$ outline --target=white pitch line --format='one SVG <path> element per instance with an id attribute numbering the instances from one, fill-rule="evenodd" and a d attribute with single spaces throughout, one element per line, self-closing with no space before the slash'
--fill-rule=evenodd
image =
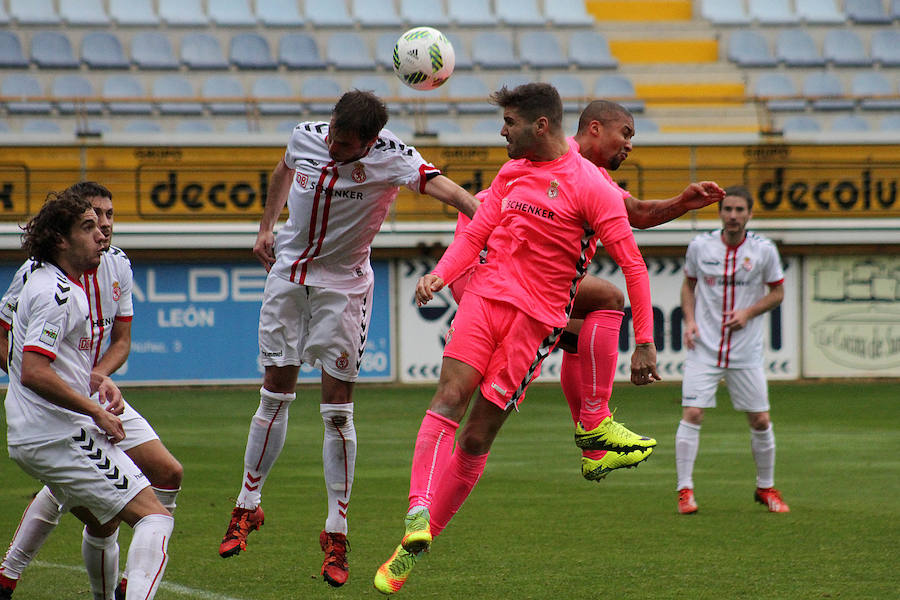
<path id="1" fill-rule="evenodd" d="M 243 599 L 222 595 L 204 590 L 200 590 L 174 583 L 163 581 L 159 587 L 167 591 L 186 596 L 208 600 L 241 600 Z M 35 560 L 32 564 L 35 566 L 60 569 L 85 573 L 84 566 L 78 566 L 66 565 Z"/>

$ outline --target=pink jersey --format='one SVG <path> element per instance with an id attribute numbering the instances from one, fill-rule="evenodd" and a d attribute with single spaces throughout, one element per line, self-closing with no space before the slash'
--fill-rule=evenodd
<path id="1" fill-rule="evenodd" d="M 624 272 L 632 300 L 637 343 L 652 341 L 652 315 L 646 267 L 634 241 L 620 191 L 599 175 L 596 167 L 571 147 L 568 152 L 554 161 L 536 163 L 523 159 L 509 161 L 502 167 L 471 224 L 455 239 L 433 271 L 446 282 L 454 280 L 465 272 L 483 247 L 487 246 L 485 262 L 475 267 L 465 292 L 513 304 L 541 322 L 557 327 L 566 325 L 576 287 L 594 254 L 597 237 Z"/>

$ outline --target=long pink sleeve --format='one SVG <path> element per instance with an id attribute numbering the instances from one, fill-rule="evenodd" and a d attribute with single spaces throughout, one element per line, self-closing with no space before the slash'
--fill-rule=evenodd
<path id="1" fill-rule="evenodd" d="M 632 322 L 635 335 L 636 344 L 653 342 L 653 316 L 648 272 L 643 258 L 637 246 L 633 236 L 629 235 L 611 243 L 603 245 L 606 251 L 620 267 L 626 280 L 627 291 L 632 310 Z"/>

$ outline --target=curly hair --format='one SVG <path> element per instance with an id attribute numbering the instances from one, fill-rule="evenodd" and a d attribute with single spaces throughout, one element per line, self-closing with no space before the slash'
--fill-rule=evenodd
<path id="1" fill-rule="evenodd" d="M 70 235 L 73 227 L 79 221 L 86 211 L 93 210 L 92 206 L 88 198 L 75 193 L 70 188 L 61 192 L 51 192 L 39 212 L 23 227 L 22 246 L 28 256 L 39 262 L 53 261 L 56 257 L 59 242 Z"/>

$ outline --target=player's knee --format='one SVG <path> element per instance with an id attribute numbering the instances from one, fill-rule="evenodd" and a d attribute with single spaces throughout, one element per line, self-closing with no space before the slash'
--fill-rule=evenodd
<path id="1" fill-rule="evenodd" d="M 769 428 L 771 422 L 768 413 L 748 413 L 748 418 L 751 428 L 757 431 L 763 431 Z"/>
<path id="2" fill-rule="evenodd" d="M 624 292 L 613 286 L 609 286 L 608 293 L 603 298 L 603 303 L 606 306 L 599 306 L 598 309 L 612 310 L 619 311 L 624 311 L 625 301 Z"/>
<path id="3" fill-rule="evenodd" d="M 683 420 L 694 425 L 701 425 L 703 420 L 704 413 L 702 409 L 695 407 L 685 407 L 683 411 Z"/>
<path id="4" fill-rule="evenodd" d="M 145 473 L 153 487 L 165 489 L 180 489 L 184 471 L 180 462 L 170 455 L 165 460 L 158 461 L 150 471 L 150 473 Z"/>

